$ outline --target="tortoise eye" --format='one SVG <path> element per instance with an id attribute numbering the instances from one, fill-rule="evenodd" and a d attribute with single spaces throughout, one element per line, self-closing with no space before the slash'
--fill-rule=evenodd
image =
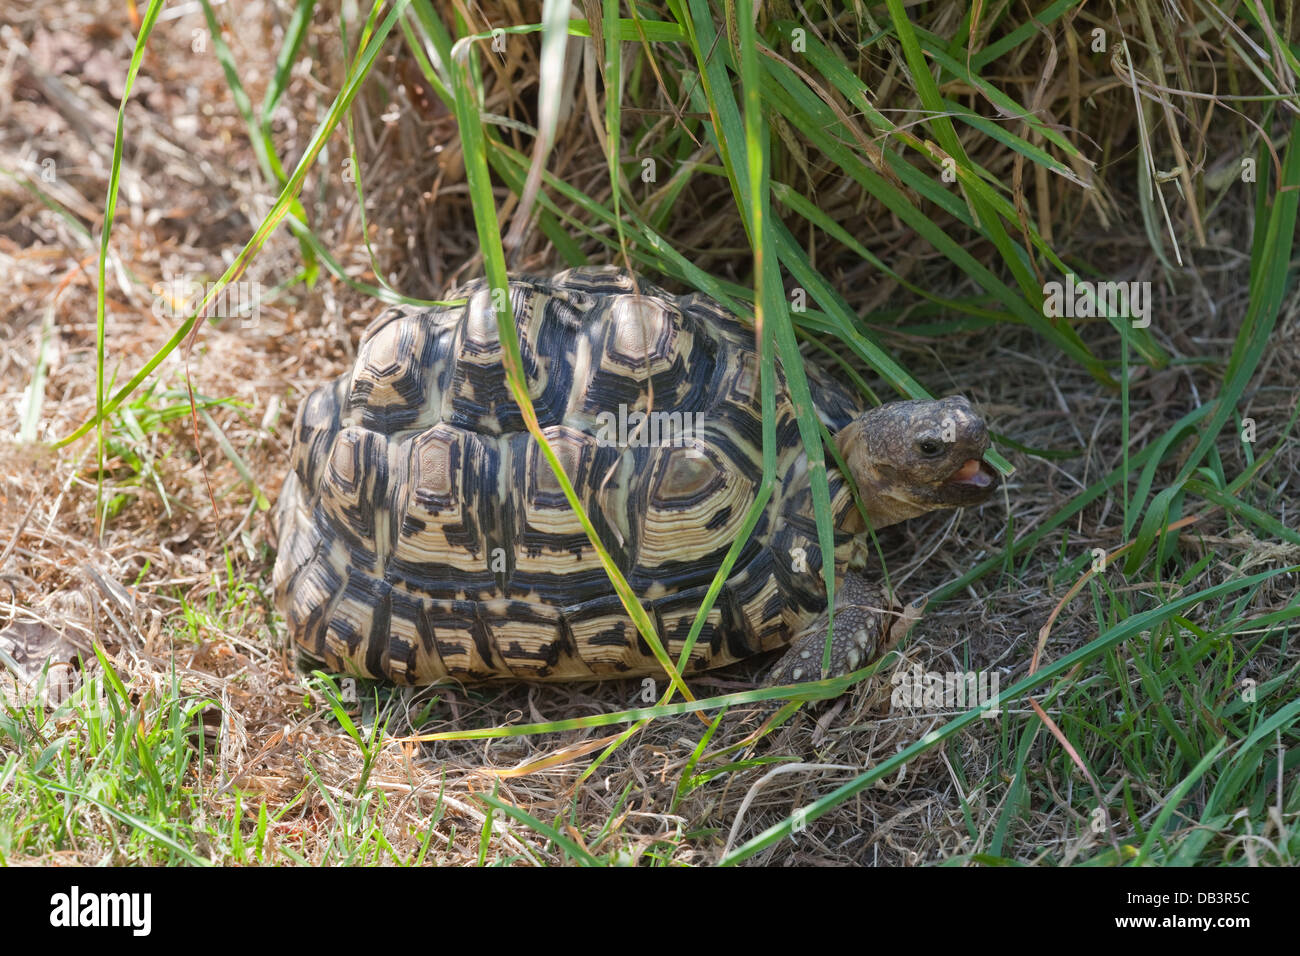
<path id="1" fill-rule="evenodd" d="M 930 438 L 926 438 L 919 441 L 917 446 L 921 453 L 927 457 L 934 457 L 940 454 L 943 450 L 943 446 L 941 442 L 936 439 Z"/>

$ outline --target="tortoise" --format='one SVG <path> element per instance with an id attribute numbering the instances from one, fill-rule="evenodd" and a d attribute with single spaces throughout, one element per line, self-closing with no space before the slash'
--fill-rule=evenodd
<path id="1" fill-rule="evenodd" d="M 502 350 L 486 283 L 479 279 L 450 294 L 465 304 L 431 308 L 389 307 L 364 332 L 352 370 L 312 392 L 297 410 L 289 471 L 272 514 L 279 551 L 272 576 L 275 596 L 302 665 L 408 685 L 501 678 L 553 681 L 662 675 L 662 667 L 630 619 L 506 385 Z M 543 431 L 607 551 L 648 612 L 669 655 L 676 661 L 710 586 L 762 484 L 762 425 L 759 366 L 754 332 L 716 302 L 698 293 L 677 297 L 623 270 L 573 268 L 551 277 L 512 276 L 508 286 L 528 389 Z M 907 616 L 887 590 L 862 574 L 867 524 L 879 528 L 934 510 L 980 504 L 993 493 L 997 476 L 981 459 L 990 444 L 986 425 L 965 398 L 894 402 L 867 410 L 858 395 L 809 363 L 805 366 L 815 404 L 860 492 L 862 510 L 840 470 L 828 468 L 835 537 L 836 594 L 830 675 L 847 673 L 880 655 L 903 635 Z M 827 603 L 806 458 L 785 376 L 777 366 L 775 487 L 714 603 L 684 669 L 692 674 L 788 645 L 767 683 L 820 679 Z"/>

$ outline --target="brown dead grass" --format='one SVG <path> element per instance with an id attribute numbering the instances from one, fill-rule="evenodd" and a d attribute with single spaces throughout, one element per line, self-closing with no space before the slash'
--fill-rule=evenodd
<path id="1" fill-rule="evenodd" d="M 275 811 L 299 799 L 272 831 L 272 841 L 325 859 L 331 812 L 304 770 L 309 764 L 334 796 L 349 801 L 362 758 L 288 665 L 280 624 L 264 599 L 250 601 L 243 616 L 211 616 L 193 629 L 180 625 L 180 607 L 230 603 L 225 560 L 266 595 L 270 563 L 266 518 L 210 433 L 182 417 L 147 437 L 168 502 L 117 457 L 108 460 L 104 494 L 126 496 L 100 535 L 95 524 L 95 453 L 90 439 L 57 452 L 15 442 L 47 310 L 54 316 L 40 438 L 66 436 L 94 409 L 94 245 L 6 178 L 0 182 L 0 610 L 0 621 L 41 619 L 102 641 L 133 693 L 161 692 L 174 665 L 186 691 L 220 701 L 222 733 L 204 799 L 210 814 L 231 814 L 237 788 Z M 483 812 L 472 795 L 491 791 L 546 820 L 565 812 L 589 838 L 630 786 L 609 843 L 683 864 L 715 861 L 748 795 L 738 837 L 742 841 L 944 721 L 946 715 L 891 714 L 878 692 L 866 687 L 840 704 L 794 719 L 771 750 L 800 756 L 801 767 L 766 780 L 762 768 L 695 791 L 671 812 L 674 786 L 701 730 L 695 718 L 655 721 L 579 786 L 588 758 L 518 778 L 494 775 L 598 734 L 384 748 L 370 780 L 389 800 L 379 819 L 399 854 L 414 854 L 442 791 L 446 809 L 431 858 L 446 864 L 475 860 Z M 259 175 L 216 59 L 187 52 L 202 15 L 192 12 L 159 24 L 127 117 L 128 145 L 107 291 L 109 367 L 121 381 L 163 345 L 174 325 L 151 314 L 150 284 L 174 274 L 215 278 L 257 225 L 272 193 Z M 899 361 L 936 393 L 963 392 L 977 400 L 998 429 L 1033 447 L 1087 449 L 1081 457 L 1057 462 L 1011 453 L 1018 470 L 1003 497 L 950 527 L 946 515 L 917 521 L 884 541 L 895 578 L 924 558 L 904 590 L 928 591 L 1000 547 L 1009 516 L 1022 534 L 1119 461 L 1118 400 L 1034 337 L 1005 324 L 949 341 L 874 329 Z M 120 4 L 7 3 L 0 33 L 0 166 L 39 178 L 42 159 L 55 159 L 56 179 L 41 185 L 97 237 L 107 180 L 114 118 L 133 38 Z M 1013 155 L 969 135 L 966 146 L 993 171 L 1019 183 L 1026 207 L 1062 251 L 1111 270 L 1110 279 L 1162 274 L 1136 214 L 1136 114 L 1096 106 L 1132 98 L 1125 80 L 1057 36 L 1045 38 L 1041 60 L 1006 63 L 999 79 L 1048 119 L 1072 128 L 1098 169 L 1079 168 L 1092 193 L 1020 168 Z M 397 289 L 430 297 L 480 268 L 452 118 L 399 54 L 374 76 L 354 112 L 376 253 Z M 264 308 L 257 327 L 206 326 L 186 369 L 178 353 L 160 368 L 161 388 L 183 390 L 186 374 L 198 394 L 241 402 L 212 413 L 267 495 L 274 498 L 286 466 L 288 423 L 306 391 L 345 368 L 375 305 L 329 279 Z M 955 741 L 971 791 L 961 794 L 948 757 L 938 749 L 758 859 L 776 864 L 919 864 L 970 850 L 960 799 L 987 828 L 1005 796 L 994 723 Z M 921 621 L 905 654 L 928 669 L 1000 667 L 1006 684 L 1026 671 L 1038 629 L 1071 582 L 1054 580 L 1051 548 L 1008 578 L 991 576 Z M 1157 338 L 1175 356 L 1228 348 L 1245 305 L 1250 225 L 1245 205 L 1225 201 L 1208 210 L 1184 202 L 1173 210 L 1188 267 L 1172 288 L 1157 283 Z M 578 686 L 509 686 L 445 692 L 424 732 L 583 716 L 623 708 L 638 699 L 639 682 Z M 788 172 L 837 217 L 858 215 L 862 240 L 912 281 L 956 297 L 976 287 L 812 157 L 787 156 Z M 730 195 L 691 191 L 680 198 L 671 238 L 706 270 L 744 280 L 748 249 Z M 313 73 L 297 77 L 275 122 L 282 155 L 295 160 L 340 81 L 336 24 L 319 10 L 311 37 Z M 1248 408 L 1266 448 L 1289 416 L 1300 374 L 1300 302 L 1293 292 Z M 1132 392 L 1134 448 L 1216 390 L 1215 378 L 1200 365 L 1137 373 Z M 314 230 L 352 274 L 371 280 L 352 186 L 317 170 L 303 192 Z M 1182 148 L 1199 171 L 1231 150 L 1240 126 L 1199 100 L 1172 97 L 1182 113 L 1174 128 L 1152 133 L 1164 169 Z M 261 101 L 283 15 L 272 2 L 247 2 L 228 36 L 253 102 Z M 585 106 L 566 117 L 552 170 L 603 199 L 604 163 Z M 528 120 L 535 73 L 532 46 L 518 42 L 508 63 L 490 59 L 488 110 Z M 817 263 L 860 311 L 907 301 L 854 257 L 827 245 Z M 1018 845 L 1068 855 L 1082 826 L 1059 806 L 1035 806 L 1013 835 Z M 1297 560 L 1217 517 L 1200 524 L 1186 545 L 1269 562 Z M 1071 530 L 1071 549 L 1117 546 L 1118 505 L 1109 499 L 1086 510 Z M 1080 600 L 1057 621 L 1050 652 L 1058 656 L 1097 633 L 1090 608 Z M 258 258 L 252 276 L 271 284 L 293 274 L 298 247 L 281 231 Z M 410 733 L 428 693 L 395 695 L 386 705 L 392 734 Z M 493 842 L 491 859 L 530 851 L 549 859 L 535 833 L 514 825 Z M 696 681 L 700 693 L 749 687 L 764 661 Z M 557 262 L 538 230 L 520 248 L 515 267 L 543 271 Z M 475 5 L 476 22 L 521 22 L 533 12 Z M 913 102 L 886 68 L 877 87 L 883 104 Z M 754 726 L 733 715 L 713 743 L 736 740 Z M 1101 355 L 1117 354 L 1107 326 L 1086 329 Z M 1297 474 L 1300 454 L 1293 442 L 1278 459 L 1278 474 Z M 1230 474 L 1244 467 L 1239 446 L 1223 448 Z M 346 144 L 336 137 L 325 170 L 337 169 Z M 669 106 L 648 96 L 637 104 L 671 117 Z M 957 6 L 930 26 L 951 31 Z M 381 78 L 398 106 L 394 117 L 380 92 Z"/>

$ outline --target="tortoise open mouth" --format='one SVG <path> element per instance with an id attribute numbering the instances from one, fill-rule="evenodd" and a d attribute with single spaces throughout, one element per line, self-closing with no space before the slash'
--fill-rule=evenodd
<path id="1" fill-rule="evenodd" d="M 968 460 L 943 483 L 944 487 L 960 491 L 972 496 L 980 496 L 991 493 L 997 482 L 997 474 L 991 466 L 981 459 L 972 458 Z"/>

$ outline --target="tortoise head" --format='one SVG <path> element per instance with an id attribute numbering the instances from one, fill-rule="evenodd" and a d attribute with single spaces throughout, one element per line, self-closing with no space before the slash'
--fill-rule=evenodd
<path id="1" fill-rule="evenodd" d="M 996 472 L 981 459 L 989 446 L 988 428 L 965 397 L 956 396 L 938 400 L 897 401 L 865 412 L 840 431 L 836 442 L 847 466 L 856 481 L 873 526 L 878 528 L 935 510 L 976 505 L 989 499 L 997 485 Z"/>

